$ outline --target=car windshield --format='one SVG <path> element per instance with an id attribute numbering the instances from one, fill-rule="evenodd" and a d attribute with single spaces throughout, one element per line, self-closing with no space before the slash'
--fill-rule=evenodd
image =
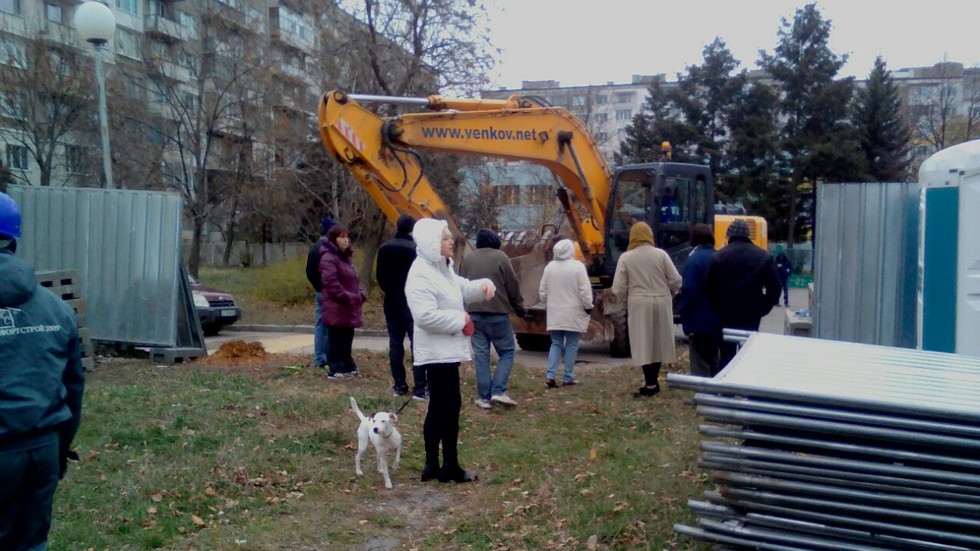
<path id="1" fill-rule="evenodd" d="M 188 273 L 187 276 L 189 283 L 193 285 L 193 284 L 197 284 L 199 283 L 194 276 Z"/>

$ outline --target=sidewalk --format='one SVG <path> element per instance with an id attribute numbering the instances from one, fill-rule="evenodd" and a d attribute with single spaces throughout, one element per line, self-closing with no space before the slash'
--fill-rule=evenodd
<path id="1" fill-rule="evenodd" d="M 222 343 L 233 340 L 257 341 L 262 343 L 268 353 L 313 354 L 313 325 L 259 325 L 237 324 L 223 329 L 220 335 L 206 339 L 209 354 L 216 352 Z M 790 307 L 777 306 L 763 319 L 760 328 L 761 332 L 780 334 L 784 333 L 786 310 L 799 310 L 808 308 L 808 294 L 805 288 L 790 288 Z M 353 349 L 383 351 L 388 349 L 388 341 L 387 332 L 382 330 L 358 330 L 354 334 Z M 583 342 L 580 351 L 580 359 L 589 358 L 585 361 L 607 363 L 608 347 L 604 345 L 595 345 Z M 518 348 L 518 355 L 528 362 L 545 365 L 548 352 L 527 352 Z M 608 358 L 609 363 L 621 364 L 622 360 Z M 680 326 L 676 326 L 677 337 L 683 338 Z"/>

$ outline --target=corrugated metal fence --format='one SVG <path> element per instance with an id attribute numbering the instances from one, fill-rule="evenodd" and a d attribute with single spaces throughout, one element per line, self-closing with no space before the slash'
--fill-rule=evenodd
<path id="1" fill-rule="evenodd" d="M 173 346 L 176 342 L 180 247 L 181 198 L 175 193 L 81 188 L 48 188 L 12 186 L 7 190 L 21 207 L 23 215 L 23 237 L 18 240 L 17 255 L 32 263 L 37 271 L 75 270 L 79 273 L 83 295 L 88 304 L 87 319 L 92 339 L 141 345 Z"/>
<path id="2" fill-rule="evenodd" d="M 814 335 L 818 338 L 913 348 L 916 344 L 916 283 L 919 216 L 919 185 L 915 183 L 824 183 L 817 186 L 816 248 L 814 252 Z"/>

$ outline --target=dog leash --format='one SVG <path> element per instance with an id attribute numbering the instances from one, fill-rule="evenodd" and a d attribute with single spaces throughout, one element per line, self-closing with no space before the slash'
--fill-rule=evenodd
<path id="1" fill-rule="evenodd" d="M 410 396 L 408 400 L 396 411 L 396 415 L 399 415 L 402 411 L 414 398 L 415 397 Z"/>

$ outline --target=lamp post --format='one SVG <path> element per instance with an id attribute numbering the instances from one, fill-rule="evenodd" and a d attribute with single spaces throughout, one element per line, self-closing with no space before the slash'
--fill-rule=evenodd
<path id="1" fill-rule="evenodd" d="M 76 8 L 74 19 L 74 25 L 81 38 L 93 45 L 99 105 L 99 117 L 105 184 L 107 188 L 113 188 L 113 184 L 108 129 L 104 70 L 102 60 L 103 48 L 106 43 L 114 38 L 115 30 L 115 18 L 110 8 L 98 1 L 86 1 Z"/>

